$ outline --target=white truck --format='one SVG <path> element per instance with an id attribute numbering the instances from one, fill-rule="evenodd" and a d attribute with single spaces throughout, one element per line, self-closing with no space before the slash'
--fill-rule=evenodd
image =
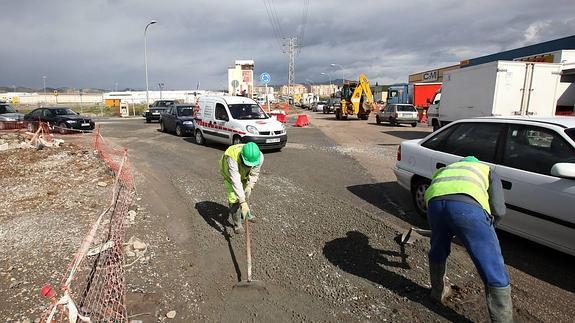
<path id="1" fill-rule="evenodd" d="M 439 99 L 435 99 L 428 112 L 428 122 L 436 131 L 439 127 L 460 119 L 489 116 L 499 116 L 530 115 L 540 117 L 555 115 L 558 96 L 558 88 L 561 77 L 562 64 L 509 61 L 495 61 L 490 63 L 453 70 L 445 73 Z"/>

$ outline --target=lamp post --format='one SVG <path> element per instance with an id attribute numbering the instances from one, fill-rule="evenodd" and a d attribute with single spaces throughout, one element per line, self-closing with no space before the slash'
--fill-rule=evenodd
<path id="1" fill-rule="evenodd" d="M 160 92 L 160 101 L 162 98 L 162 91 L 164 87 L 165 84 L 163 83 L 158 83 L 158 85 Z"/>
<path id="2" fill-rule="evenodd" d="M 344 67 L 342 65 L 333 63 L 331 64 L 330 65 L 330 66 L 336 68 L 334 67 L 339 67 L 341 69 L 342 73 L 342 87 L 345 81 Z"/>
<path id="3" fill-rule="evenodd" d="M 320 75 L 328 76 L 329 80 L 330 90 L 333 88 L 332 83 L 331 74 L 323 72 L 319 74 L 322 74 Z"/>
<path id="4" fill-rule="evenodd" d="M 146 88 L 146 104 L 148 107 L 149 103 L 149 92 L 148 75 L 147 56 L 147 30 L 150 25 L 157 23 L 157 21 L 156 20 L 152 20 L 146 25 L 144 33 L 144 48 L 145 68 Z"/>
<path id="5" fill-rule="evenodd" d="M 44 99 L 45 104 L 46 102 L 46 76 L 42 76 L 43 81 L 43 85 Z"/>

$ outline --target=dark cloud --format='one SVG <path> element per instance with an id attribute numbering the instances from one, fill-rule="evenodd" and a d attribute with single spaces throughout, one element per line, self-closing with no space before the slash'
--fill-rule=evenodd
<path id="1" fill-rule="evenodd" d="M 148 33 L 149 84 L 165 83 L 169 89 L 194 88 L 199 81 L 203 88 L 221 89 L 226 87 L 228 67 L 237 59 L 255 59 L 256 75 L 265 71 L 271 73 L 274 84 L 286 82 L 288 57 L 282 52 L 279 38 L 300 33 L 305 0 L 191 1 L 187 0 L 169 1 L 118 0 L 68 1 L 60 0 L 42 1 L 3 1 L 0 27 L 4 32 L 4 40 L 0 56 L 0 85 L 20 85 L 40 88 L 44 74 L 50 86 L 114 88 L 117 82 L 119 87 L 144 88 L 143 36 L 144 28 L 152 18 L 160 22 L 150 27 Z M 562 0 L 543 2 L 539 0 L 475 1 L 440 0 L 434 1 L 402 1 L 366 0 L 360 3 L 338 0 L 310 0 L 309 14 L 301 51 L 296 58 L 296 81 L 326 82 L 328 78 L 320 73 L 329 73 L 332 78 L 341 78 L 342 69 L 330 68 L 329 63 L 340 63 L 347 78 L 356 78 L 359 73 L 365 73 L 373 82 L 386 83 L 405 81 L 410 73 L 453 64 L 462 60 L 534 43 L 572 35 L 575 25 L 575 2 Z M 265 5 L 271 4 L 281 27 L 281 36 L 273 32 Z"/>

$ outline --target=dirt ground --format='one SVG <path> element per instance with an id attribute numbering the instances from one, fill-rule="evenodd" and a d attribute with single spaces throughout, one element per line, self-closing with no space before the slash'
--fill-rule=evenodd
<path id="1" fill-rule="evenodd" d="M 75 252 L 88 230 L 88 226 L 109 202 L 113 180 L 107 169 L 91 150 L 80 146 L 66 143 L 57 148 L 45 148 L 41 150 L 26 147 L 25 137 L 15 134 L 0 135 L 0 142 L 8 144 L 10 149 L 0 151 L 0 185 L 3 189 L 3 195 L 0 201 L 0 321 L 22 321 L 39 319 L 49 303 L 40 294 L 39 290 L 45 283 L 59 284 Z"/>
<path id="2" fill-rule="evenodd" d="M 460 246 L 454 245 L 448 264 L 448 278 L 455 292 L 446 307 L 430 302 L 427 256 L 429 240 L 423 237 L 402 249 L 395 241 L 396 236 L 411 225 L 425 227 L 425 221 L 413 213 L 408 195 L 398 187 L 390 168 L 394 164 L 397 145 L 401 140 L 424 137 L 430 130 L 425 128 L 375 126 L 372 121 L 334 121 L 332 115 L 312 114 L 312 126 L 305 128 L 288 127 L 289 143 L 280 153 L 266 153 L 266 163 L 250 204 L 259 221 L 252 226 L 254 278 L 265 283 L 266 291 L 233 288 L 245 275 L 245 236 L 233 234 L 227 219 L 227 204 L 216 163 L 226 147 L 217 145 L 197 146 L 192 139 L 159 133 L 157 124 L 146 124 L 141 120 L 102 120 L 104 138 L 129 149 L 138 195 L 125 240 L 137 239 L 146 244 L 145 253 L 126 253 L 126 283 L 129 319 L 134 323 L 174 321 L 257 322 L 279 321 L 332 322 L 348 321 L 359 322 L 485 322 L 487 317 L 482 284 L 468 256 Z M 0 183 L 11 190 L 0 211 L 0 320 L 9 321 L 35 320 L 48 304 L 38 296 L 38 288 L 47 282 L 58 283 L 90 223 L 108 203 L 112 178 L 90 151 L 67 143 L 62 148 L 41 151 L 18 149 L 0 152 Z M 556 259 L 559 254 L 504 235 L 503 250 L 511 272 L 515 319 L 519 322 L 567 322 L 575 315 L 575 284 L 572 279 L 572 258 Z"/>

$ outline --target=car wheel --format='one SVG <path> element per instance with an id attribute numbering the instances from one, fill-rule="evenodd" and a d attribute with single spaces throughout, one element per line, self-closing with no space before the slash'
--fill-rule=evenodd
<path id="1" fill-rule="evenodd" d="M 426 217 L 427 213 L 427 206 L 425 202 L 425 192 L 430 185 L 430 181 L 426 179 L 422 178 L 418 178 L 414 180 L 411 189 L 412 197 L 415 208 L 417 213 L 422 217 Z"/>
<path id="2" fill-rule="evenodd" d="M 183 131 L 180 125 L 176 125 L 175 131 L 177 136 L 181 136 L 179 137 L 183 136 Z"/>
<path id="3" fill-rule="evenodd" d="M 411 124 L 412 127 L 416 127 L 417 125 L 417 123 L 415 122 Z"/>
<path id="4" fill-rule="evenodd" d="M 151 123 L 151 120 L 147 118 L 146 119 L 146 123 Z"/>
<path id="5" fill-rule="evenodd" d="M 381 124 L 381 121 L 378 115 L 377 114 L 375 120 L 376 118 L 376 124 L 379 124 L 377 125 Z"/>
<path id="6" fill-rule="evenodd" d="M 335 113 L 336 119 L 339 120 L 341 119 L 341 114 L 338 109 L 337 111 L 336 109 Z"/>
<path id="7" fill-rule="evenodd" d="M 59 129 L 58 127 L 58 132 L 61 134 L 66 134 L 68 131 L 68 127 L 66 123 L 64 122 L 60 122 L 58 125 Z"/>
<path id="8" fill-rule="evenodd" d="M 235 135 L 232 140 L 232 145 L 242 144 L 240 143 L 242 143 L 241 138 L 240 136 L 236 135 Z"/>
<path id="9" fill-rule="evenodd" d="M 394 120 L 391 116 L 389 119 L 389 124 L 392 126 L 396 125 L 395 124 Z"/>
<path id="10" fill-rule="evenodd" d="M 202 130 L 196 130 L 195 135 L 195 139 L 196 143 L 200 145 L 204 145 L 205 143 L 205 139 L 201 131 Z"/>
<path id="11" fill-rule="evenodd" d="M 164 124 L 161 120 L 160 123 L 160 131 L 162 132 L 166 132 L 166 129 Z"/>

